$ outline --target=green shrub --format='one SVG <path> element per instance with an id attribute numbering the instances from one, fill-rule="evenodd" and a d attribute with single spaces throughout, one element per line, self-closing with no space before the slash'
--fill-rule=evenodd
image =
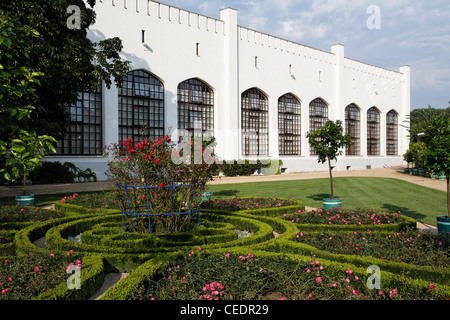
<path id="1" fill-rule="evenodd" d="M 52 162 L 46 162 L 42 162 L 42 166 L 38 168 L 30 174 L 30 178 L 35 185 L 40 184 L 70 183 L 74 183 L 76 175 L 67 165 L 62 163 L 58 161 Z"/>
<path id="2" fill-rule="evenodd" d="M 225 176 L 248 176 L 255 173 L 274 174 L 279 174 L 281 173 L 280 169 L 282 164 L 282 160 L 247 160 L 235 160 L 223 161 L 223 166 L 222 171 Z M 273 164 L 274 161 L 277 164 Z"/>
<path id="3" fill-rule="evenodd" d="M 25 257 L 11 257 L 0 261 L 0 300 L 28 300 L 35 297 L 49 289 L 57 286 L 62 282 L 66 280 L 66 274 L 65 270 L 70 263 L 77 261 L 76 257 L 64 255 L 45 253 L 47 254 L 39 254 L 31 252 Z"/>
<path id="4" fill-rule="evenodd" d="M 434 266 L 439 267 L 447 267 L 450 263 L 450 258 L 448 255 L 448 249 L 450 245 L 450 240 L 444 236 L 435 236 L 424 234 L 418 234 L 416 230 L 410 230 L 399 232 L 379 232 L 365 231 L 361 232 L 343 231 L 332 231 L 304 232 L 297 239 L 299 242 L 306 243 L 320 249 L 339 254 L 367 256 L 394 261 L 405 262 L 409 264 Z"/>
<path id="5" fill-rule="evenodd" d="M 104 264 L 101 257 L 93 255 L 95 256 L 86 256 L 81 259 L 80 270 L 80 288 L 69 288 L 67 284 L 67 279 L 61 283 L 56 287 L 46 291 L 33 299 L 39 300 L 85 300 L 94 294 L 102 285 L 104 278 L 104 270 L 105 272 Z"/>
<path id="6" fill-rule="evenodd" d="M 271 198 L 263 197 L 243 198 L 237 197 L 233 197 L 230 199 L 217 199 L 209 200 L 202 202 L 202 208 L 205 209 L 221 210 L 232 211 L 253 210 L 262 209 L 274 209 L 280 207 L 291 206 L 301 204 L 301 203 L 293 199 L 281 199 L 277 197 Z"/>
<path id="7" fill-rule="evenodd" d="M 152 263 L 152 269 L 147 273 L 153 276 L 143 280 L 139 288 L 133 287 L 132 299 L 181 300 L 244 300 L 277 299 L 282 298 L 298 300 L 315 299 L 359 300 L 364 299 L 445 299 L 450 292 L 448 287 L 438 286 L 441 290 L 433 290 L 421 281 L 408 281 L 408 286 L 404 283 L 406 279 L 401 279 L 389 274 L 385 275 L 384 286 L 381 291 L 368 289 L 365 282 L 367 275 L 363 269 L 344 265 L 330 263 L 323 259 L 307 260 L 297 259 L 280 255 L 260 255 L 252 252 L 244 253 L 239 254 L 226 252 L 217 253 L 191 254 L 181 257 L 169 264 L 164 264 L 155 270 L 156 265 Z"/>
<path id="8" fill-rule="evenodd" d="M 64 212 L 61 210 L 50 210 L 33 207 L 16 205 L 14 206 L 7 206 L 0 208 L 0 223 L 21 222 L 44 221 L 51 219 L 59 218 L 64 216 Z"/>

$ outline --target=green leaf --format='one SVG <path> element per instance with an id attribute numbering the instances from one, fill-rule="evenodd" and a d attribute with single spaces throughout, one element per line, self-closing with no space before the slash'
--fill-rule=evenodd
<path id="1" fill-rule="evenodd" d="M 9 173 L 7 172 L 5 172 L 3 176 L 5 179 L 5 180 L 10 181 L 11 179 L 11 177 Z"/>
<path id="2" fill-rule="evenodd" d="M 11 147 L 11 150 L 16 152 L 19 153 L 23 152 L 26 148 L 23 146 L 19 145 L 15 145 Z"/>
<path id="3" fill-rule="evenodd" d="M 16 162 L 16 160 L 12 158 L 7 158 L 5 164 L 7 167 L 15 164 Z"/>
<path id="4" fill-rule="evenodd" d="M 12 175 L 11 179 L 14 180 L 18 178 L 20 173 L 18 168 L 14 167 L 11 169 Z"/>

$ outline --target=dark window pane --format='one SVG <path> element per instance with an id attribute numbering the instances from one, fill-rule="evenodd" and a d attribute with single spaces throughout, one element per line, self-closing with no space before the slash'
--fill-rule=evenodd
<path id="1" fill-rule="evenodd" d="M 360 110 L 355 104 L 351 104 L 346 107 L 345 112 L 345 132 L 351 135 L 352 145 L 346 148 L 346 155 L 360 155 Z"/>
<path id="2" fill-rule="evenodd" d="M 242 93 L 241 97 L 242 109 L 242 146 L 243 148 L 242 153 L 246 156 L 263 156 L 268 155 L 268 99 L 262 92 L 255 88 L 252 88 Z"/>
<path id="3" fill-rule="evenodd" d="M 70 115 L 70 123 L 67 132 L 62 140 L 57 143 L 57 155 L 101 155 L 101 148 L 86 148 L 82 146 L 88 146 L 92 144 L 102 145 L 102 98 L 101 85 L 98 89 L 96 92 L 79 92 L 77 102 L 73 105 L 68 106 L 67 109 Z"/>
<path id="4" fill-rule="evenodd" d="M 286 94 L 278 99 L 278 108 L 279 152 L 280 155 L 301 155 L 301 108 L 300 101 L 290 94 Z"/>
<path id="5" fill-rule="evenodd" d="M 367 115 L 367 155 L 380 155 L 380 115 L 378 110 L 374 106 L 368 110 Z"/>
<path id="6" fill-rule="evenodd" d="M 188 130 L 192 135 L 195 131 L 203 134 L 207 132 L 212 133 L 214 129 L 214 94 L 212 89 L 205 83 L 197 79 L 188 79 L 178 85 L 178 128 Z"/>
<path id="7" fill-rule="evenodd" d="M 392 110 L 387 113 L 386 118 L 386 154 L 389 155 L 398 155 L 398 118 L 397 113 L 393 110 Z"/>
<path id="8" fill-rule="evenodd" d="M 164 132 L 164 88 L 162 83 L 155 77 L 149 73 L 141 70 L 135 70 L 128 73 L 128 76 L 124 78 L 123 88 L 119 90 L 119 141 L 125 141 L 128 137 L 138 142 L 144 136 L 155 139 L 159 136 L 154 134 L 156 128 L 161 129 L 160 132 Z M 159 117 L 163 120 L 158 123 L 150 120 Z M 158 104 L 163 107 L 157 109 Z"/>
<path id="9" fill-rule="evenodd" d="M 320 98 L 316 98 L 310 102 L 309 107 L 309 115 L 310 129 L 309 127 L 310 132 L 313 132 L 320 128 L 322 128 L 328 120 L 328 107 L 324 101 Z M 310 155 L 316 155 L 316 152 L 314 148 L 310 146 Z"/>

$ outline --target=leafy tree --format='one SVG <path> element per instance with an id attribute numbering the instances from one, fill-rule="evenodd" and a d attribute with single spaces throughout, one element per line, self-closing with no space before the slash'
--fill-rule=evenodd
<path id="1" fill-rule="evenodd" d="M 39 33 L 30 27 L 22 24 L 18 19 L 12 17 L 0 10 L 0 113 L 0 137 L 5 134 L 9 137 L 15 134 L 18 129 L 17 123 L 31 117 L 32 112 L 35 110 L 34 104 L 38 101 L 38 97 L 36 93 L 37 86 L 40 84 L 39 79 L 43 74 L 39 72 L 32 71 L 31 63 L 27 62 L 30 56 L 30 52 L 34 42 L 39 41 L 40 37 Z"/>
<path id="2" fill-rule="evenodd" d="M 83 0 L 23 0 L 19 1 L 7 0 L 1 0 L 0 8 L 24 28 L 36 31 L 41 36 L 26 40 L 22 43 L 15 41 L 6 49 L 6 55 L 11 50 L 22 50 L 26 55 L 15 55 L 14 59 L 18 67 L 26 66 L 31 74 L 40 73 L 40 85 L 35 88 L 36 99 L 35 108 L 28 118 L 22 118 L 19 125 L 16 118 L 11 124 L 26 130 L 53 136 L 57 139 L 61 138 L 68 124 L 69 118 L 65 110 L 67 105 L 75 103 L 79 91 L 96 89 L 102 79 L 108 88 L 112 83 L 112 77 L 119 87 L 128 70 L 128 62 L 122 60 L 119 54 L 122 49 L 122 44 L 120 38 L 111 38 L 95 43 L 87 38 L 87 30 L 95 21 L 95 14 L 94 10 L 95 0 L 89 0 L 87 5 Z M 80 7 L 81 18 L 80 29 L 75 29 L 68 28 L 68 20 L 71 14 L 66 11 L 71 4 Z M 0 140 L 7 140 L 10 132 L 3 130 L 0 133 Z M 2 122 L 8 122 L 10 114 L 5 118 L 6 114 L 1 114 Z"/>
<path id="3" fill-rule="evenodd" d="M 450 107 L 446 108 L 432 108 L 429 104 L 427 108 L 421 108 L 412 110 L 409 117 L 409 124 L 408 128 L 410 135 L 410 142 L 418 142 L 419 139 L 418 134 L 423 133 L 426 131 L 429 125 L 435 117 L 440 115 L 444 115 L 450 119 Z"/>
<path id="4" fill-rule="evenodd" d="M 352 144 L 350 134 L 344 134 L 344 130 L 342 126 L 342 121 L 337 119 L 336 123 L 329 119 L 324 126 L 311 133 L 307 132 L 307 137 L 310 145 L 314 148 L 318 157 L 318 162 L 322 163 L 322 164 L 328 161 L 329 173 L 330 177 L 331 199 L 334 199 L 333 182 L 331 160 L 337 160 L 337 157 L 343 153 L 343 148 Z"/>
<path id="5" fill-rule="evenodd" d="M 5 180 L 15 180 L 21 175 L 24 179 L 39 164 L 43 155 L 54 150 L 50 144 L 61 138 L 69 122 L 66 107 L 76 102 L 78 91 L 95 90 L 103 80 L 109 89 L 113 78 L 117 85 L 121 86 L 122 80 L 129 68 L 129 62 L 121 60 L 119 53 L 123 49 L 120 38 L 113 38 L 94 43 L 87 38 L 87 30 L 95 21 L 94 0 L 88 0 L 89 8 L 83 0 L 23 0 L 19 1 L 1 0 L 0 7 L 0 172 Z M 80 28 L 76 29 L 67 27 L 70 14 L 66 11 L 71 4 L 80 7 Z"/>
<path id="6" fill-rule="evenodd" d="M 428 146 L 425 143 L 421 141 L 422 142 L 412 142 L 409 144 L 409 148 L 405 154 L 404 153 L 404 157 L 405 161 L 414 163 L 414 167 L 418 169 L 423 169 L 424 167 L 424 155 Z"/>
<path id="7" fill-rule="evenodd" d="M 427 149 L 423 156 L 424 162 L 425 165 L 430 172 L 438 173 L 442 175 L 446 175 L 447 187 L 447 198 L 448 216 L 450 216 L 450 119 L 444 115 L 441 115 L 434 118 L 425 132 L 424 141 L 427 145 Z"/>
<path id="8" fill-rule="evenodd" d="M 46 135 L 38 136 L 35 131 L 30 133 L 24 130 L 20 130 L 18 137 L 11 139 L 7 153 L 5 167 L 0 169 L 0 173 L 2 173 L 5 179 L 14 181 L 21 176 L 23 180 L 23 195 L 26 195 L 26 178 L 31 172 L 41 165 L 42 158 L 49 152 L 57 152 L 52 144 L 57 142 L 54 138 Z M 1 145 L 6 143 L 0 140 Z"/>
<path id="9" fill-rule="evenodd" d="M 30 51 L 35 41 L 40 41 L 40 34 L 30 27 L 22 24 L 18 19 L 12 17 L 0 10 L 0 113 L 0 136 L 8 136 L 7 140 L 0 139 L 0 173 L 4 179 L 14 181 L 22 174 L 25 182 L 27 174 L 39 164 L 45 149 L 53 150 L 52 142 L 57 142 L 53 138 L 45 136 L 37 136 L 35 132 L 30 133 L 20 128 L 20 124 L 30 118 L 35 109 L 34 105 L 39 100 L 35 90 L 40 85 L 39 78 L 44 75 L 40 72 L 32 71 L 32 67 L 26 62 L 30 55 Z"/>

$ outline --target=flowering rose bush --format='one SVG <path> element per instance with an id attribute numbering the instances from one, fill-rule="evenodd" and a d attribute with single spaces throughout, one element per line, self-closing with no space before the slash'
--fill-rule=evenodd
<path id="1" fill-rule="evenodd" d="M 198 207 L 200 203 L 200 193 L 205 190 L 206 183 L 212 179 L 214 175 L 218 174 L 219 166 L 215 164 L 213 149 L 215 144 L 214 139 L 207 141 L 198 141 L 199 139 L 193 137 L 185 144 L 188 148 L 179 148 L 179 144 L 172 142 L 171 137 L 167 135 L 156 139 L 148 139 L 144 138 L 140 141 L 134 141 L 129 138 L 120 144 L 116 144 L 106 148 L 104 154 L 108 162 L 108 169 L 107 173 L 118 186 L 118 199 L 122 209 L 140 214 L 157 214 L 186 212 Z M 188 215 L 153 215 L 151 219 L 146 216 L 138 216 L 133 224 L 134 228 L 139 232 L 168 232 L 172 230 L 176 232 L 185 230 L 189 219 Z M 123 188 L 124 184 L 133 188 Z M 200 160 L 198 155 L 202 156 Z"/>
<path id="2" fill-rule="evenodd" d="M 406 285 L 399 282 L 398 286 L 372 290 L 368 289 L 365 280 L 366 274 L 357 274 L 353 269 L 339 270 L 331 266 L 324 266 L 317 257 L 312 262 L 291 260 L 272 257 L 260 257 L 251 253 L 244 255 L 238 255 L 227 253 L 215 253 L 199 254 L 193 252 L 177 260 L 173 265 L 160 267 L 151 279 L 144 285 L 134 292 L 133 298 L 137 300 L 265 300 L 273 299 L 312 300 L 361 300 L 424 299 L 442 299 L 447 298 L 439 294 L 439 286 L 430 282 L 427 292 L 411 292 L 406 289 Z"/>
<path id="3" fill-rule="evenodd" d="M 234 197 L 230 198 L 232 199 L 220 200 L 210 200 L 206 201 L 202 204 L 202 208 L 233 211 L 245 210 L 267 208 L 274 208 L 284 206 L 289 206 L 297 204 L 294 199 L 279 199 L 276 197 L 271 198 L 271 197 L 246 198 Z"/>
<path id="4" fill-rule="evenodd" d="M 105 209 L 120 209 L 118 199 L 118 195 L 117 191 L 103 191 L 105 192 L 97 193 L 80 194 L 74 193 L 73 195 L 65 196 L 62 198 L 60 202 L 63 203 L 78 205 L 90 209 L 98 209 L 96 210 Z"/>
<path id="5" fill-rule="evenodd" d="M 5 206 L 0 209 L 0 222 L 15 222 L 38 221 L 43 221 L 56 218 L 63 217 L 64 213 L 60 210 L 47 210 L 36 207 L 13 205 L 15 206 Z"/>
<path id="6" fill-rule="evenodd" d="M 450 245 L 450 239 L 447 237 L 436 236 L 418 233 L 414 230 L 409 230 L 398 232 L 389 233 L 385 232 L 372 232 L 369 228 L 367 231 L 361 232 L 324 231 L 318 232 L 297 232 L 296 237 L 297 241 L 311 245 L 319 249 L 339 254 L 361 255 L 418 265 L 426 265 L 440 267 L 447 267 L 450 262 L 450 258 L 448 252 Z"/>
<path id="7" fill-rule="evenodd" d="M 48 253 L 48 255 L 36 254 L 31 251 L 27 257 L 18 257 L 5 258 L 0 260 L 0 300 L 29 300 L 37 296 L 47 290 L 55 287 L 66 280 L 69 275 L 65 272 L 70 264 L 76 264 L 81 267 L 81 262 L 69 254 L 67 256 Z"/>
<path id="8" fill-rule="evenodd" d="M 375 212 L 371 209 L 367 210 L 362 209 L 348 210 L 347 211 L 335 210 L 328 211 L 320 209 L 315 211 L 305 212 L 298 211 L 291 215 L 283 215 L 282 219 L 288 220 L 294 223 L 307 224 L 307 223 L 314 224 L 343 225 L 349 225 L 353 224 L 360 225 L 378 225 L 396 223 L 400 221 L 401 212 L 396 212 L 392 213 L 386 212 Z"/>

